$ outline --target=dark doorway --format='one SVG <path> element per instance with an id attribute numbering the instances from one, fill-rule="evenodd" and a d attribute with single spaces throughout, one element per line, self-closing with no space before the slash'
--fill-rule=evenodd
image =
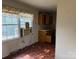
<path id="1" fill-rule="evenodd" d="M 57 13 L 56 15 L 57 11 L 54 11 L 53 14 L 53 19 L 52 28 L 51 26 L 52 31 L 50 32 L 52 32 L 51 37 L 51 41 L 54 46 L 56 43 L 56 19 Z"/>

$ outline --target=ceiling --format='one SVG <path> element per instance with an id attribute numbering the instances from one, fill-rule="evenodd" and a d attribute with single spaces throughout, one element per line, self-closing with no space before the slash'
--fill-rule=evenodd
<path id="1" fill-rule="evenodd" d="M 32 6 L 39 9 L 50 10 L 55 10 L 56 9 L 57 1 L 58 0 L 16 0 L 16 1 L 24 3 Z"/>

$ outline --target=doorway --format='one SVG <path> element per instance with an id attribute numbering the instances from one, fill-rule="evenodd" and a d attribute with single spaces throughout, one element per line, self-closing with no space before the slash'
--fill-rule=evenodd
<path id="1" fill-rule="evenodd" d="M 44 43 L 49 43 L 55 46 L 55 42 L 56 38 L 55 39 L 56 35 L 56 11 L 48 12 L 41 11 L 43 12 L 39 12 L 38 23 L 39 28 L 38 33 L 38 38 L 39 42 Z"/>

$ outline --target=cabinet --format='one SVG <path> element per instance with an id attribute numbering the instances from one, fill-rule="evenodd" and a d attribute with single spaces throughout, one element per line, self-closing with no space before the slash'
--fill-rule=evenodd
<path id="1" fill-rule="evenodd" d="M 47 25 L 52 24 L 53 20 L 53 16 L 52 18 L 53 15 L 45 13 L 39 13 L 38 24 L 41 25 Z"/>
<path id="2" fill-rule="evenodd" d="M 43 42 L 47 43 L 51 43 L 51 35 L 47 35 L 48 31 L 49 30 L 39 30 L 38 33 L 39 34 L 38 37 L 39 42 L 42 42 L 45 43 Z"/>

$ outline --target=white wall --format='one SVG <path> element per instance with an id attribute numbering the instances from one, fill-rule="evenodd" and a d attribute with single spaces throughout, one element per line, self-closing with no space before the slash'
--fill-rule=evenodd
<path id="1" fill-rule="evenodd" d="M 58 1 L 57 10 L 57 22 L 56 27 L 57 25 L 56 30 L 56 59 L 76 59 L 76 55 L 75 57 L 76 53 L 76 9 L 75 11 L 76 7 L 75 4 L 76 6 L 75 0 L 58 0 L 57 3 Z"/>
<path id="2" fill-rule="evenodd" d="M 2 42 L 2 56 L 4 57 L 8 55 L 10 54 L 8 53 L 15 51 L 19 49 L 21 49 L 26 46 L 28 46 L 36 42 L 38 42 L 38 27 L 37 23 L 38 15 L 38 10 L 32 7 L 21 3 L 15 2 L 11 0 L 3 0 L 3 5 L 7 5 L 18 8 L 26 10 L 26 12 L 31 13 L 35 14 L 34 15 L 34 19 L 33 26 L 32 33 L 29 34 L 29 35 L 22 37 L 24 38 L 13 39 L 5 41 Z M 24 40 L 25 43 L 21 42 Z"/>

